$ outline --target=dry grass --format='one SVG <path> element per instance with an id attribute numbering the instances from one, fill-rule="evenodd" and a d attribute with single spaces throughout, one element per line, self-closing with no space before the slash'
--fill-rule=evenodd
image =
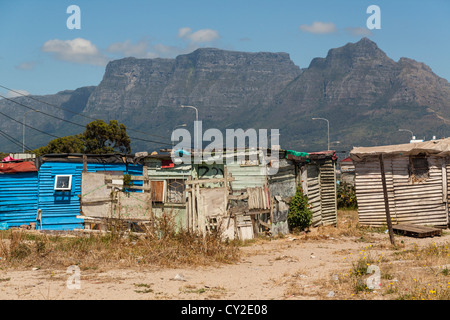
<path id="1" fill-rule="evenodd" d="M 403 300 L 450 300 L 450 246 L 448 242 L 417 245 L 417 243 L 408 244 L 400 238 L 396 246 L 388 245 L 375 241 L 356 254 L 348 252 L 345 258 L 349 264 L 348 269 L 338 274 L 335 280 L 320 284 L 339 292 L 342 299 L 374 299 Z M 362 228 L 358 227 L 351 234 L 363 241 L 372 238 L 374 233 L 380 232 L 381 230 Z M 369 265 L 379 270 L 380 286 L 373 289 L 368 289 L 368 279 L 376 275 L 368 272 Z M 345 228 L 335 232 L 339 234 L 348 234 Z"/>
<path id="2" fill-rule="evenodd" d="M 337 226 L 332 225 L 328 226 L 320 226 L 315 228 L 311 228 L 309 232 L 303 235 L 304 240 L 324 240 L 332 238 L 343 238 L 356 240 L 364 242 L 369 242 L 373 240 L 373 234 L 380 233 L 384 230 L 384 228 L 364 227 L 359 225 L 357 210 L 338 210 Z"/>
<path id="3" fill-rule="evenodd" d="M 450 258 L 449 243 L 441 241 L 435 243 L 422 239 L 416 244 L 401 237 L 397 238 L 397 246 L 390 245 L 383 233 L 384 229 L 364 228 L 359 225 L 356 211 L 340 211 L 338 213 L 338 225 L 315 228 L 305 234 L 287 235 L 301 241 L 316 242 L 320 246 L 337 243 L 342 240 L 361 243 L 361 250 L 356 252 L 349 249 L 341 250 L 336 249 L 333 254 L 343 258 L 344 269 L 337 270 L 318 279 L 307 278 L 308 270 L 300 269 L 295 274 L 286 274 L 273 285 L 286 286 L 285 298 L 296 297 L 327 299 L 385 299 L 389 300 L 402 299 L 414 300 L 419 299 L 450 300 Z M 157 266 L 162 267 L 192 267 L 236 262 L 244 254 L 267 254 L 263 245 L 275 238 L 258 238 L 244 243 L 223 241 L 219 232 L 201 234 L 176 230 L 174 222 L 169 214 L 158 219 L 139 236 L 128 234 L 116 226 L 109 233 L 99 234 L 63 236 L 12 230 L 0 232 L 0 267 L 30 268 L 35 267 L 52 270 L 66 268 L 71 265 L 78 265 L 81 270 L 90 270 L 99 271 L 104 269 Z M 181 293 L 189 297 L 207 297 L 213 299 L 221 299 L 226 293 L 225 288 L 200 286 L 186 286 L 181 289 Z M 367 281 L 373 274 L 367 273 L 369 266 L 378 266 L 381 286 L 371 289 L 367 287 Z M 289 254 L 274 252 L 273 261 L 280 263 L 302 263 L 299 259 Z M 153 288 L 147 284 L 137 283 L 134 288 L 135 292 L 145 295 L 152 292 Z M 0 282 L 9 282 L 8 277 L 2 277 Z M 289 246 L 291 242 L 282 242 L 282 246 Z M 158 297 L 163 299 L 166 297 L 153 292 Z M 52 273 L 51 278 L 55 279 L 59 276 Z M 336 294 L 331 296 L 326 295 L 332 291 Z"/>
<path id="4" fill-rule="evenodd" d="M 202 234 L 181 230 L 177 231 L 172 216 L 164 214 L 161 218 L 157 219 L 152 227 L 147 229 L 138 236 L 125 232 L 115 225 L 111 232 L 103 234 L 79 234 L 74 236 L 54 235 L 27 232 L 22 230 L 10 230 L 0 232 L 0 265 L 11 267 L 63 268 L 72 265 L 77 265 L 83 270 L 117 267 L 147 266 L 151 265 L 168 267 L 173 266 L 189 266 L 210 265 L 216 263 L 228 263 L 236 261 L 239 256 L 239 243 L 223 241 L 219 232 L 213 232 Z"/>

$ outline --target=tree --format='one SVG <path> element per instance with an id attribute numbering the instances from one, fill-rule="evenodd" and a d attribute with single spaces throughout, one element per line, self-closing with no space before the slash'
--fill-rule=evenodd
<path id="1" fill-rule="evenodd" d="M 117 120 L 111 120 L 108 125 L 102 120 L 95 120 L 87 125 L 83 137 L 85 145 L 85 153 L 97 154 L 110 153 L 117 151 L 123 153 L 130 153 L 131 149 L 130 145 L 131 141 L 127 134 L 125 125 L 119 124 Z"/>
<path id="2" fill-rule="evenodd" d="M 37 156 L 41 156 L 45 154 L 60 153 L 84 153 L 85 147 L 82 134 L 72 136 L 68 136 L 51 140 L 47 146 L 41 147 L 33 151 Z"/>
<path id="3" fill-rule="evenodd" d="M 41 156 L 45 154 L 58 153 L 73 153 L 96 154 L 104 154 L 117 152 L 126 153 L 130 153 L 131 149 L 130 145 L 131 141 L 126 132 L 126 128 L 123 124 L 119 124 L 117 120 L 111 120 L 108 125 L 102 120 L 96 120 L 86 125 L 84 133 L 76 135 L 59 138 L 50 141 L 48 145 L 40 148 L 33 151 L 37 156 Z"/>

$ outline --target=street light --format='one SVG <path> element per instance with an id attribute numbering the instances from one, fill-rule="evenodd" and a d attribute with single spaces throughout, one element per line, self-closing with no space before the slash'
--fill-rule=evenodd
<path id="1" fill-rule="evenodd" d="M 404 131 L 412 133 L 411 134 L 411 140 L 414 140 L 415 139 L 414 135 L 412 131 L 407 129 L 400 129 L 397 131 Z"/>
<path id="2" fill-rule="evenodd" d="M 198 112 L 197 108 L 193 106 L 189 106 L 181 105 L 181 108 L 191 108 L 195 109 L 196 113 L 196 121 L 198 121 Z"/>
<path id="3" fill-rule="evenodd" d="M 31 112 L 40 112 L 36 110 L 30 110 L 26 112 L 23 115 L 23 124 L 22 122 L 23 126 L 22 126 L 23 131 L 22 148 L 22 153 L 26 152 L 25 151 L 25 118 L 26 114 L 30 113 Z"/>
<path id="4" fill-rule="evenodd" d="M 329 129 L 329 120 L 328 120 L 324 118 L 312 118 L 312 120 L 323 120 L 327 122 L 327 126 L 328 138 L 328 147 L 327 151 L 330 150 L 330 144 Z"/>
<path id="5" fill-rule="evenodd" d="M 194 134 L 195 138 L 194 145 L 194 153 L 195 155 L 195 150 L 198 149 L 200 150 L 202 145 L 201 138 L 202 135 L 200 131 L 201 131 L 201 126 L 199 125 L 198 118 L 198 110 L 197 108 L 193 106 L 189 106 L 181 105 L 181 108 L 190 108 L 195 109 L 196 113 L 196 122 L 194 122 Z M 193 157 L 196 159 L 198 159 L 197 155 Z"/>

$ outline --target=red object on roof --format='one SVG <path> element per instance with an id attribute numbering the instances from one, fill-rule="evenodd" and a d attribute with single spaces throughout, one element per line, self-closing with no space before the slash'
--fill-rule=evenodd
<path id="1" fill-rule="evenodd" d="M 161 168 L 174 168 L 175 166 L 173 162 L 171 161 L 173 160 L 162 160 L 161 163 Z"/>
<path id="2" fill-rule="evenodd" d="M 313 155 L 315 156 L 322 155 L 329 157 L 331 157 L 332 160 L 337 160 L 338 158 L 335 150 L 327 150 L 329 151 L 312 152 L 309 153 L 310 156 Z"/>
<path id="3" fill-rule="evenodd" d="M 0 163 L 0 173 L 15 173 L 32 172 L 36 172 L 38 171 L 34 163 L 30 162 L 26 161 L 28 162 L 16 162 L 6 163 L 4 162 Z"/>
<path id="4" fill-rule="evenodd" d="M 5 157 L 2 161 L 4 162 L 13 161 L 18 161 L 18 159 L 15 159 L 10 156 Z"/>
<path id="5" fill-rule="evenodd" d="M 343 162 L 352 162 L 351 158 L 349 157 L 346 158 L 340 161 Z"/>

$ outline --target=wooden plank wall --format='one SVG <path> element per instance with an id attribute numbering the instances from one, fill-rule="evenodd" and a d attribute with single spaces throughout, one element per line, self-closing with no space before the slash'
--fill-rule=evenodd
<path id="1" fill-rule="evenodd" d="M 445 159 L 437 157 L 428 157 L 429 177 L 425 182 L 411 182 L 409 174 L 409 157 L 397 157 L 395 158 L 386 158 L 384 162 L 388 192 L 389 207 L 393 224 L 406 223 L 425 225 L 444 226 L 448 224 L 448 213 L 447 196 L 448 192 L 447 171 L 450 170 L 450 166 L 446 166 Z M 386 225 L 384 201 L 379 162 L 375 158 L 360 162 L 355 162 L 356 175 L 355 180 L 356 193 L 358 202 L 359 221 L 361 225 L 376 226 Z"/>

